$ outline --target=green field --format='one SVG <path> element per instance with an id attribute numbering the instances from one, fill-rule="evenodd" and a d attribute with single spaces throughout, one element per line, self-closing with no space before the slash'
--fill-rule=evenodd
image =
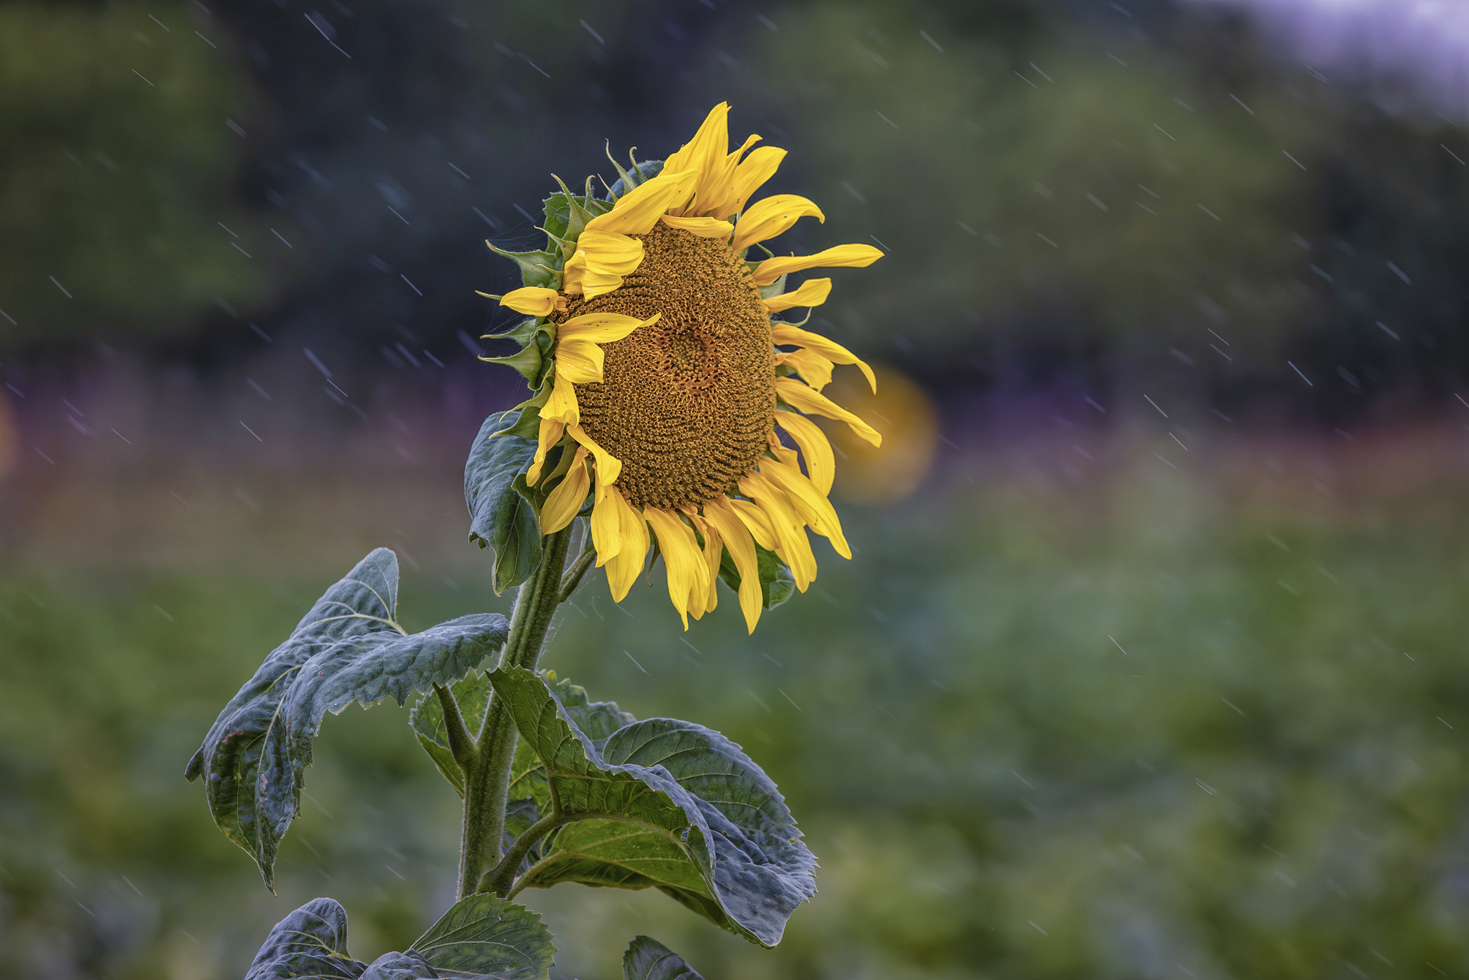
<path id="1" fill-rule="evenodd" d="M 752 948 L 654 894 L 563 889 L 524 896 L 551 920 L 563 977 L 610 978 L 628 937 L 646 931 L 681 951 L 709 977 L 1432 977 L 1469 971 L 1469 774 L 1462 751 L 1469 728 L 1464 481 L 1450 466 L 1462 434 L 1395 434 L 1352 455 L 1302 439 L 1218 447 L 1213 468 L 1169 470 L 1140 441 L 1117 437 L 1104 460 L 1083 471 L 1042 449 L 958 457 L 918 495 L 888 509 L 843 508 L 854 561 L 821 550 L 818 582 L 745 636 L 732 595 L 683 635 L 657 578 L 616 608 L 595 576 L 565 613 L 544 663 L 642 717 L 672 713 L 727 732 L 779 782 L 821 863 L 816 901 L 797 912 L 775 952 Z M 212 828 L 200 788 L 183 781 L 183 766 L 221 705 L 322 590 L 365 551 L 336 537 L 314 553 L 314 527 L 282 515 L 319 513 L 324 496 L 302 486 L 300 504 L 261 515 L 296 546 L 273 570 L 237 531 L 185 556 L 134 562 L 100 553 L 86 561 L 46 557 L 44 528 L 0 565 L 0 782 L 0 975 L 215 978 L 240 976 L 268 926 L 309 897 L 331 893 L 352 915 L 356 956 L 402 947 L 451 903 L 459 807 L 392 704 L 326 719 L 300 818 L 285 841 L 273 898 L 246 857 Z M 412 629 L 464 612 L 507 606 L 487 589 L 487 561 L 440 518 L 445 538 L 413 547 L 400 608 Z"/>

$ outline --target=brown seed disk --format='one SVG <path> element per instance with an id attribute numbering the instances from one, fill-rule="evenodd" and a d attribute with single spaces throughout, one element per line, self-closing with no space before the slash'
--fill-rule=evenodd
<path id="1" fill-rule="evenodd" d="M 590 312 L 615 312 L 646 320 L 658 312 L 661 320 L 605 346 L 604 382 L 575 385 L 582 423 L 588 434 L 624 464 L 617 485 L 635 506 L 672 508 L 705 502 L 724 494 L 759 463 L 774 425 L 775 396 L 773 349 L 768 317 L 749 271 L 726 241 L 702 238 L 659 222 L 643 240 L 645 259 L 617 290 L 589 300 L 573 299 L 559 320 Z"/>

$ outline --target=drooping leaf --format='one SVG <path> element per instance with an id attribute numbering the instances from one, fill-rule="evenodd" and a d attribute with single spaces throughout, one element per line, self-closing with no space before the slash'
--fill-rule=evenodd
<path id="1" fill-rule="evenodd" d="M 538 915 L 512 902 L 492 896 L 478 894 L 458 903 L 406 951 L 385 953 L 368 965 L 351 957 L 347 949 L 347 917 L 341 905 L 329 898 L 318 898 L 291 913 L 271 930 L 244 980 L 438 980 L 546 980 L 556 950 Z"/>
<path id="2" fill-rule="evenodd" d="M 516 887 L 546 887 L 564 881 L 627 888 L 656 887 L 725 928 L 769 947 L 779 941 L 791 912 L 814 894 L 814 860 L 773 782 L 732 742 L 715 732 L 687 722 L 659 718 L 633 723 L 614 732 L 600 752 L 540 676 L 516 667 L 489 674 L 498 696 L 505 698 L 520 733 L 543 763 L 551 808 L 571 822 L 557 831 Z"/>
<path id="3" fill-rule="evenodd" d="M 420 953 L 439 976 L 475 980 L 546 980 L 556 948 L 539 915 L 515 903 L 490 895 L 472 895 L 459 902 L 409 948 Z"/>
<path id="4" fill-rule="evenodd" d="M 633 939 L 623 957 L 624 980 L 703 980 L 702 976 L 681 957 L 656 940 L 644 935 L 639 935 Z"/>
<path id="5" fill-rule="evenodd" d="M 514 487 L 517 476 L 522 476 L 536 453 L 536 439 L 500 432 L 516 426 L 522 419 L 511 411 L 487 416 L 474 441 L 465 468 L 465 495 L 471 518 L 470 539 L 495 551 L 494 588 L 497 594 L 522 583 L 532 574 L 541 557 L 541 532 L 535 509 Z"/>
<path id="6" fill-rule="evenodd" d="M 299 980 L 303 978 L 320 978 L 324 980 L 357 980 L 367 967 L 350 956 L 347 950 L 347 916 L 341 905 L 330 898 L 317 898 L 297 909 L 272 928 L 252 963 L 244 980 Z"/>
<path id="7" fill-rule="evenodd" d="M 219 829 L 254 858 L 267 885 L 271 884 L 273 862 L 280 841 L 298 810 L 304 770 L 311 763 L 313 741 L 326 712 L 338 713 L 354 700 L 367 708 L 390 695 L 401 705 L 411 693 L 428 691 L 434 683 L 452 683 L 505 643 L 507 627 L 504 617 L 494 613 L 463 616 L 416 634 L 407 634 L 396 621 L 398 566 L 394 552 L 379 547 L 321 597 L 284 643 L 277 647 L 221 712 L 185 771 L 190 781 L 205 774 L 206 798 Z"/>
<path id="8" fill-rule="evenodd" d="M 783 604 L 794 593 L 794 582 L 786 566 L 774 553 L 763 548 L 757 542 L 756 548 L 763 607 L 768 610 Z M 719 573 L 721 580 L 733 591 L 737 593 L 741 582 L 740 574 L 727 549 L 723 552 Z"/>
<path id="9" fill-rule="evenodd" d="M 637 720 L 635 716 L 620 709 L 616 702 L 593 702 L 585 689 L 565 678 L 558 679 L 554 671 L 547 670 L 539 672 L 557 697 L 568 718 L 590 739 L 594 748 L 599 751 L 613 732 Z M 523 739 L 518 742 L 512 769 L 511 798 L 528 800 L 534 803 L 538 816 L 549 812 L 550 794 L 544 766 L 532 745 Z"/>

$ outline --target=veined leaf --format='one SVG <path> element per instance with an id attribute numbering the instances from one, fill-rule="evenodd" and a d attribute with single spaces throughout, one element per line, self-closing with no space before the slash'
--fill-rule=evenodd
<path id="1" fill-rule="evenodd" d="M 515 903 L 490 895 L 472 895 L 458 903 L 409 948 L 421 953 L 439 976 L 475 980 L 493 978 L 497 980 L 544 980 L 548 975 L 556 948 L 539 915 Z"/>
<path id="2" fill-rule="evenodd" d="M 465 468 L 465 495 L 471 518 L 470 539 L 495 551 L 494 587 L 497 594 L 526 580 L 533 572 L 541 557 L 541 532 L 535 510 L 513 486 L 528 467 L 536 451 L 536 439 L 500 432 L 522 421 L 514 411 L 494 414 L 486 418 L 473 443 Z"/>
<path id="3" fill-rule="evenodd" d="M 347 917 L 341 905 L 330 898 L 318 898 L 290 914 L 272 929 L 244 980 L 431 980 L 448 977 L 457 980 L 546 980 L 555 950 L 550 936 L 536 914 L 516 904 L 491 896 L 479 895 L 459 902 L 405 952 L 387 952 L 368 965 L 351 957 L 347 949 Z"/>
<path id="4" fill-rule="evenodd" d="M 252 963 L 244 980 L 297 980 L 301 978 L 319 978 L 325 980 L 357 980 L 366 969 L 366 965 L 350 957 L 347 948 L 347 916 L 341 905 L 331 898 L 318 898 L 297 909 L 273 927 Z"/>
<path id="5" fill-rule="evenodd" d="M 550 810 L 569 821 L 548 842 L 514 887 L 546 887 L 564 881 L 627 888 L 657 887 L 716 923 L 767 947 L 778 943 L 791 912 L 814 894 L 814 860 L 773 782 L 733 743 L 707 728 L 668 718 L 631 723 L 612 734 L 600 751 L 541 678 L 518 667 L 489 674 L 497 693 L 506 701 L 520 733 L 543 764 Z"/>
<path id="6" fill-rule="evenodd" d="M 190 781 L 205 774 L 206 798 L 219 829 L 255 859 L 269 887 L 277 846 L 298 810 L 304 769 L 311 763 L 313 741 L 326 712 L 338 713 L 354 700 L 367 708 L 390 695 L 401 705 L 411 693 L 426 691 L 435 683 L 452 683 L 505 643 L 507 625 L 503 615 L 477 614 L 457 618 L 417 634 L 407 634 L 396 621 L 398 566 L 394 552 L 379 547 L 321 597 L 284 643 L 275 649 L 219 715 L 185 772 Z"/>
<path id="7" fill-rule="evenodd" d="M 703 980 L 700 974 L 696 971 L 681 957 L 656 940 L 641 934 L 633 939 L 623 957 L 624 980 Z"/>

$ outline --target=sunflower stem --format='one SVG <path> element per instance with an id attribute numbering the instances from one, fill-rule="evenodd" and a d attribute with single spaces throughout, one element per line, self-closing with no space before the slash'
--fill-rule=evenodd
<path id="1" fill-rule="evenodd" d="M 462 842 L 459 875 L 459 899 L 474 894 L 485 869 L 500 862 L 510 775 L 518 735 L 507 707 L 497 694 L 491 694 L 477 742 L 478 750 L 466 779 Z M 517 667 L 535 670 L 554 613 L 561 600 L 561 580 L 572 535 L 569 527 L 546 537 L 541 560 L 531 578 L 519 588 L 506 642 L 497 665 L 501 669 Z"/>

